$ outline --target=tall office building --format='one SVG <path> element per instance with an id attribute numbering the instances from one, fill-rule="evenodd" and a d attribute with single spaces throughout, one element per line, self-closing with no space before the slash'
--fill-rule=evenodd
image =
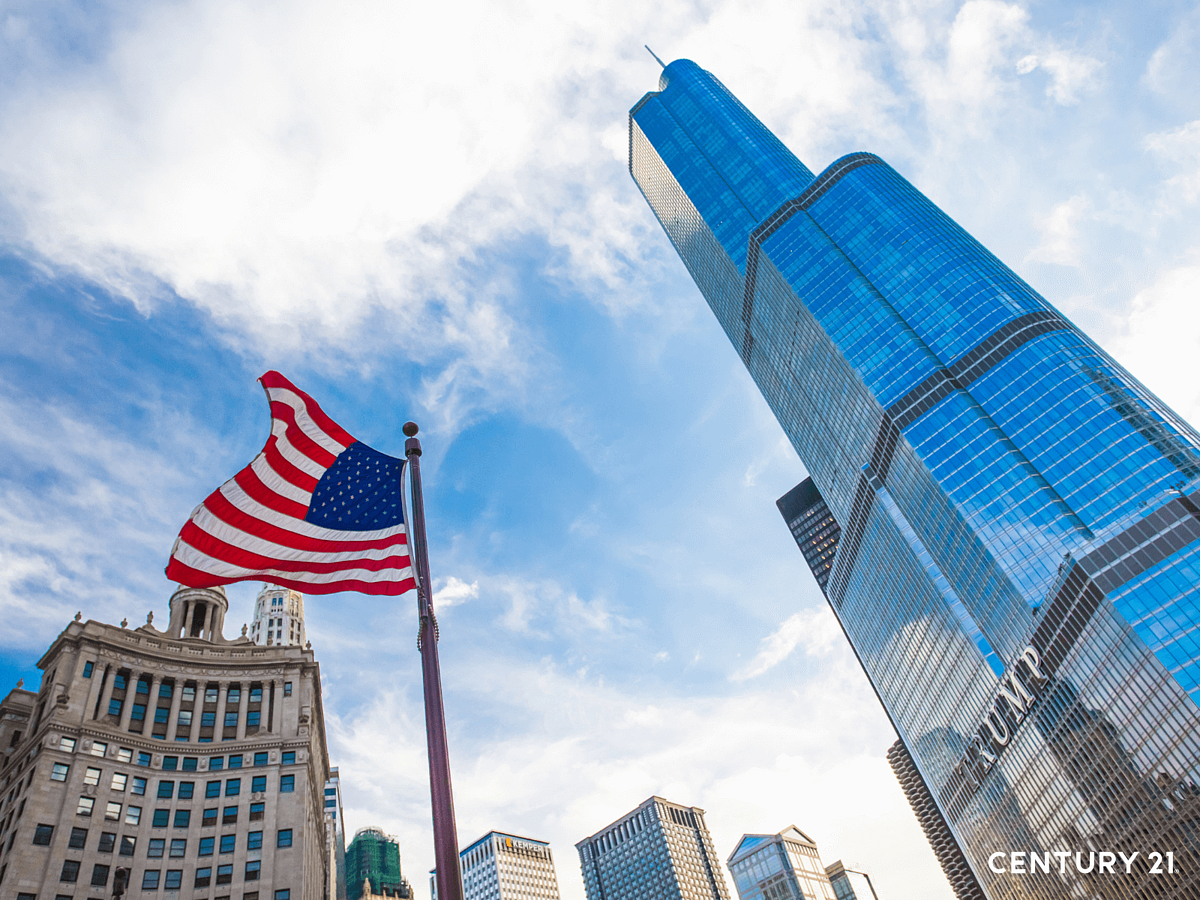
<path id="1" fill-rule="evenodd" d="M 655 795 L 600 831 L 576 844 L 588 900 L 731 900 L 700 808 L 680 806 Z"/>
<path id="2" fill-rule="evenodd" d="M 750 834 L 744 835 L 727 861 L 740 900 L 839 900 L 821 862 L 817 846 L 813 840 L 793 825 L 774 835 Z"/>
<path id="3" fill-rule="evenodd" d="M 148 623 L 132 630 L 75 617 L 37 663 L 44 674 L 38 691 L 14 690 L 0 703 L 0 741 L 7 749 L 0 777 L 0 893 L 7 900 L 78 900 L 109 897 L 118 867 L 131 869 L 126 895 L 145 900 L 185 896 L 202 900 L 326 900 L 330 864 L 320 797 L 329 775 L 318 666 L 311 651 L 293 646 L 257 647 L 246 637 L 224 640 L 221 627 L 229 605 L 222 589 L 179 588 L 170 599 L 170 620 L 164 631 Z"/>
<path id="4" fill-rule="evenodd" d="M 304 596 L 297 591 L 264 582 L 256 599 L 254 616 L 250 628 L 250 639 L 259 644 L 305 646 L 307 641 L 304 620 Z"/>
<path id="5" fill-rule="evenodd" d="M 465 900 L 559 900 L 559 892 L 552 852 L 548 843 L 515 835 L 492 831 L 477 840 L 460 852 L 460 863 L 463 880 Z M 430 886 L 432 900 L 437 900 L 436 869 L 431 871 Z"/>
<path id="6" fill-rule="evenodd" d="M 408 880 L 402 874 L 398 842 L 375 826 L 358 829 L 345 853 L 346 893 L 349 900 L 369 900 L 373 897 L 384 897 L 411 900 L 413 892 Z"/>
<path id="7" fill-rule="evenodd" d="M 866 873 L 845 868 L 840 859 L 827 867 L 826 872 L 835 893 L 837 900 L 879 900 L 869 877 Z"/>
<path id="8" fill-rule="evenodd" d="M 816 177 L 714 77 L 685 59 L 664 68 L 658 84 L 629 113 L 629 170 L 812 476 L 801 503 L 837 523 L 833 555 L 813 570 L 944 821 L 987 898 L 1192 897 L 1200 891 L 1199 816 L 1192 799 L 1200 773 L 1200 605 L 1195 565 L 1200 558 L 1200 436 L 879 157 L 864 152 L 842 157 Z M 1140 853 L 1130 872 L 1087 877 L 1064 863 L 1075 851 Z M 1046 866 L 1026 875 L 988 865 L 997 851 L 1035 852 Z"/>

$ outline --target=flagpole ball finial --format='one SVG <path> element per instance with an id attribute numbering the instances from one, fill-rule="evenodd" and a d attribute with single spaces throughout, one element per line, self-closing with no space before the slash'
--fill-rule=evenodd
<path id="1" fill-rule="evenodd" d="M 419 431 L 418 425 L 414 422 L 410 421 L 405 423 L 402 430 L 406 437 L 414 437 Z"/>

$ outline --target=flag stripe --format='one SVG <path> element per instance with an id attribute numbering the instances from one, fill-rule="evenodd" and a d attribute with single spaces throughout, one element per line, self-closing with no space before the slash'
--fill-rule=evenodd
<path id="1" fill-rule="evenodd" d="M 389 530 L 389 536 L 372 540 L 358 540 L 357 536 L 372 533 L 335 531 L 309 525 L 310 532 L 304 533 L 279 526 L 245 511 L 228 498 L 225 487 L 211 495 L 192 517 L 203 530 L 218 534 L 208 523 L 210 517 L 228 527 L 257 536 L 285 548 L 300 551 L 327 552 L 336 547 L 340 552 L 358 552 L 407 545 L 407 537 L 404 532 L 394 533 L 394 529 Z M 257 504 L 253 504 L 272 516 L 277 515 Z M 252 505 L 251 500 L 242 493 L 242 497 Z"/>
<path id="2" fill-rule="evenodd" d="M 285 458 L 278 447 L 279 440 L 275 435 L 271 435 L 263 449 L 263 456 L 270 469 L 279 476 L 289 485 L 297 488 L 308 496 L 303 501 L 307 507 L 311 502 L 311 496 L 316 487 L 318 479 L 301 470 Z"/>
<path id="3" fill-rule="evenodd" d="M 205 507 L 221 516 L 220 509 L 212 502 L 217 494 L 231 505 L 249 517 L 305 538 L 310 538 L 320 541 L 329 540 L 349 543 L 358 542 L 367 547 L 374 546 L 398 533 L 396 527 L 371 531 L 348 531 L 328 529 L 277 511 L 260 503 L 243 488 L 248 479 L 243 479 L 241 473 L 204 502 Z M 401 525 L 399 532 L 403 536 L 404 531 Z"/>
<path id="4" fill-rule="evenodd" d="M 293 439 L 304 436 L 295 429 L 288 429 L 284 423 L 276 421 L 272 434 L 275 439 L 277 449 L 287 462 L 308 476 L 318 481 L 327 469 L 329 465 L 323 465 L 316 462 L 310 457 L 298 449 L 293 443 Z"/>
<path id="5" fill-rule="evenodd" d="M 263 506 L 288 520 L 302 521 L 307 512 L 307 504 L 298 503 L 281 496 L 267 487 L 258 476 L 251 464 L 236 475 L 232 480 L 250 497 Z"/>
<path id="6" fill-rule="evenodd" d="M 411 575 L 411 567 L 381 566 L 375 569 L 366 565 L 356 567 L 340 566 L 332 571 L 307 571 L 300 567 L 304 564 L 275 560 L 265 560 L 263 564 L 256 563 L 252 567 L 242 566 L 219 559 L 181 540 L 174 557 L 186 566 L 229 578 L 238 579 L 254 576 L 257 572 L 259 578 L 278 574 L 308 583 L 316 584 L 331 583 L 346 579 L 368 582 L 375 581 L 395 581 L 398 575 Z"/>
<path id="7" fill-rule="evenodd" d="M 302 506 L 305 511 L 298 517 L 302 518 L 306 515 L 311 500 L 312 490 L 306 491 L 301 487 L 287 481 L 273 466 L 273 460 L 268 458 L 269 448 L 273 448 L 274 439 L 272 436 L 263 451 L 251 464 L 250 468 L 258 477 L 260 481 L 267 490 Z M 277 454 L 270 454 L 277 458 Z"/>
<path id="8" fill-rule="evenodd" d="M 350 591 L 371 595 L 399 595 L 415 588 L 415 580 L 411 577 L 398 582 L 369 582 L 350 579 L 334 583 L 316 584 L 296 579 L 289 574 L 277 573 L 268 578 L 272 583 L 308 594 L 326 594 Z M 267 574 L 261 573 L 233 578 L 216 575 L 190 567 L 173 558 L 168 566 L 167 575 L 171 580 L 193 587 L 212 587 L 240 581 L 250 581 L 267 580 Z"/>
<path id="9" fill-rule="evenodd" d="M 273 420 L 271 432 L 277 434 L 286 433 L 289 441 L 295 448 L 323 470 L 331 466 L 341 451 L 340 444 L 337 452 L 331 452 L 316 442 L 297 424 L 295 410 L 286 404 L 279 402 L 271 402 L 270 407 Z"/>
<path id="10" fill-rule="evenodd" d="M 293 385 L 285 378 L 277 372 L 268 372 L 260 380 L 271 399 L 278 399 L 296 408 L 299 422 L 303 410 L 303 416 L 310 419 L 320 432 L 341 445 L 343 449 L 357 440 L 327 416 L 316 402 L 307 394 Z M 289 393 L 298 400 L 298 404 L 293 404 L 288 401 Z"/>
<path id="11" fill-rule="evenodd" d="M 190 545 L 198 547 L 203 546 L 187 536 L 193 529 L 236 548 L 243 548 L 254 554 L 285 560 L 310 559 L 317 562 L 344 562 L 362 559 L 379 560 L 390 558 L 403 558 L 407 560 L 408 550 L 406 542 L 397 542 L 383 547 L 346 549 L 334 541 L 319 549 L 306 548 L 302 549 L 280 544 L 235 527 L 214 516 L 208 509 L 200 511 L 185 527 L 180 536 Z M 226 561 L 239 562 L 226 554 L 216 554 Z"/>
<path id="12" fill-rule="evenodd" d="M 284 406 L 292 410 L 295 424 L 298 429 L 327 452 L 335 456 L 353 441 L 352 437 L 345 445 L 338 438 L 327 433 L 313 419 L 302 398 L 295 392 L 282 389 L 267 389 L 267 395 L 270 403 L 272 416 L 275 417 L 277 406 Z"/>
<path id="13" fill-rule="evenodd" d="M 235 533 L 229 536 L 242 539 L 236 544 L 232 544 L 222 535 L 215 535 L 201 529 L 195 521 L 186 523 L 180 535 L 181 547 L 189 547 L 223 563 L 248 568 L 272 568 L 299 573 L 327 574 L 359 569 L 378 572 L 390 569 L 406 569 L 411 566 L 405 547 L 352 553 L 314 553 L 280 548 L 268 542 L 250 539 L 244 533 L 225 528 Z M 266 552 L 273 548 L 284 552 Z"/>

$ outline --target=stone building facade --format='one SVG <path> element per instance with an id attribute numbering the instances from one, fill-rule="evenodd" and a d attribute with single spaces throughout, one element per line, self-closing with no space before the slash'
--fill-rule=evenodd
<path id="1" fill-rule="evenodd" d="M 0 773 L 0 897 L 4 900 L 101 900 L 112 895 L 118 868 L 129 868 L 126 897 L 139 900 L 328 900 L 329 859 L 322 791 L 330 775 L 322 709 L 320 672 L 311 650 L 301 646 L 256 646 L 246 635 L 226 641 L 221 630 L 228 605 L 223 589 L 178 589 L 170 599 L 170 620 L 163 632 L 148 623 L 134 630 L 76 618 L 56 639 L 38 663 L 44 675 L 38 691 L 14 690 L 0 704 L 0 743 L 6 752 Z"/>

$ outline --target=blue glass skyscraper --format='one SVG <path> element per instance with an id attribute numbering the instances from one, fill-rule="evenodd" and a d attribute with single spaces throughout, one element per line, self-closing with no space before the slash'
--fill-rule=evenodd
<path id="1" fill-rule="evenodd" d="M 814 175 L 713 76 L 687 60 L 677 60 L 629 113 L 629 167 L 636 182 L 812 476 L 803 500 L 837 523 L 810 530 L 797 518 L 793 533 L 811 535 L 823 589 L 945 821 L 988 898 L 1197 897 L 1200 882 L 1200 436 L 1023 281 L 876 155 L 854 152 Z M 1134 853 L 1134 862 L 1100 871 L 1101 853 Z"/>

